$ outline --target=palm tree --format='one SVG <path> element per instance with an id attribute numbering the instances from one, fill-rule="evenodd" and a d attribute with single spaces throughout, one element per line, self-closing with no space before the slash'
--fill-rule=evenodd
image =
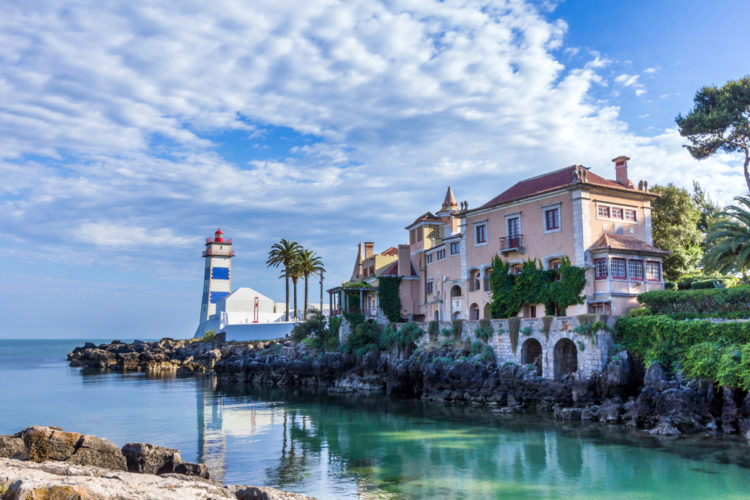
<path id="1" fill-rule="evenodd" d="M 289 285 L 290 269 L 296 260 L 298 255 L 302 248 L 297 242 L 281 239 L 279 243 L 273 244 L 269 253 L 266 263 L 267 267 L 276 267 L 283 266 L 282 274 L 285 279 L 285 303 L 286 307 L 285 314 L 286 321 L 289 321 Z M 295 298 L 296 296 L 296 286 L 295 288 Z"/>
<path id="2" fill-rule="evenodd" d="M 302 250 L 299 255 L 297 262 L 298 270 L 304 278 L 304 309 L 303 316 L 305 320 L 307 319 L 308 307 L 308 282 L 311 274 L 319 274 L 326 271 L 323 265 L 322 259 L 312 251 L 308 250 Z"/>
<path id="3" fill-rule="evenodd" d="M 298 318 L 298 309 L 297 290 L 297 286 L 299 278 L 303 276 L 300 267 L 300 263 L 299 259 L 301 254 L 304 250 L 300 249 L 300 253 L 298 253 L 295 260 L 289 268 L 288 271 L 288 277 L 291 278 L 293 285 L 294 316 L 295 320 L 299 319 Z"/>
<path id="4" fill-rule="evenodd" d="M 740 272 L 744 275 L 746 270 L 750 265 L 750 197 L 735 197 L 736 204 L 728 206 L 719 214 L 719 220 L 710 226 L 707 241 L 707 249 L 704 256 L 704 262 L 707 269 L 724 273 L 731 272 Z"/>

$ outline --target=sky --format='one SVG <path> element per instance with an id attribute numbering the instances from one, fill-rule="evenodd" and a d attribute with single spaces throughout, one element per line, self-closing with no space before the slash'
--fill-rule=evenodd
<path id="1" fill-rule="evenodd" d="M 405 227 L 426 210 L 437 211 L 448 186 L 471 207 L 479 206 L 520 179 L 579 163 L 606 177 L 614 177 L 612 157 L 630 156 L 630 179 L 689 187 L 695 179 L 722 204 L 745 192 L 740 157 L 726 154 L 697 162 L 684 148 L 673 118 L 690 110 L 695 92 L 704 85 L 719 85 L 750 73 L 747 60 L 749 3 L 742 1 L 662 1 L 598 2 L 582 1 L 356 1 L 248 2 L 221 0 L 209 2 L 0 0 L 0 338 L 145 338 L 190 336 L 197 326 L 202 288 L 204 242 L 219 226 L 234 243 L 232 287 L 249 286 L 281 302 L 285 288 L 277 270 L 264 267 L 269 246 L 284 237 L 320 254 L 327 268 L 326 289 L 350 277 L 358 241 L 374 241 L 376 252 L 407 241 Z M 318 300 L 319 283 L 312 282 L 311 300 Z"/>

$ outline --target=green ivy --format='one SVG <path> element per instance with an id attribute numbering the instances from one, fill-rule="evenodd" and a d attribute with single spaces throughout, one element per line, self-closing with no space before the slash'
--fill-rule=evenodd
<path id="1" fill-rule="evenodd" d="M 481 324 L 475 328 L 474 333 L 476 337 L 480 339 L 486 343 L 488 343 L 493 334 L 493 329 L 488 320 L 486 325 Z"/>
<path id="2" fill-rule="evenodd" d="M 517 317 L 513 317 L 508 319 L 509 331 L 509 336 L 513 353 L 515 354 L 516 352 L 519 337 L 520 323 L 521 318 Z"/>
<path id="3" fill-rule="evenodd" d="M 525 305 L 545 304 L 546 313 L 552 315 L 556 309 L 563 311 L 569 306 L 583 303 L 585 297 L 580 296 L 586 283 L 584 268 L 572 266 L 568 258 L 564 257 L 557 271 L 543 269 L 538 260 L 529 260 L 523 263 L 520 274 L 514 275 L 510 273 L 510 264 L 502 260 L 499 256 L 494 256 L 492 263 L 492 271 L 490 275 L 490 285 L 492 296 L 490 307 L 490 311 L 493 318 L 510 318 L 516 316 Z"/>
<path id="4" fill-rule="evenodd" d="M 713 289 L 676 290 L 663 290 L 646 292 L 638 296 L 638 301 L 642 304 L 648 306 L 653 314 L 680 314 L 685 315 L 723 317 L 746 317 L 750 316 L 750 286 L 742 286 L 738 287 Z"/>
<path id="5" fill-rule="evenodd" d="M 428 324 L 428 333 L 431 341 L 436 341 L 439 333 L 439 322 L 435 320 L 431 320 Z"/>
<path id="6" fill-rule="evenodd" d="M 520 333 L 527 337 L 531 336 L 533 334 L 533 330 L 530 326 L 526 326 L 521 329 L 520 328 Z"/>
<path id="7" fill-rule="evenodd" d="M 456 339 L 460 339 L 463 329 L 463 320 L 459 319 L 452 321 L 451 333 Z"/>
<path id="8" fill-rule="evenodd" d="M 399 322 L 401 319 L 401 303 L 399 293 L 401 277 L 387 276 L 379 277 L 378 284 L 378 297 L 380 309 L 381 309 L 390 322 Z"/>

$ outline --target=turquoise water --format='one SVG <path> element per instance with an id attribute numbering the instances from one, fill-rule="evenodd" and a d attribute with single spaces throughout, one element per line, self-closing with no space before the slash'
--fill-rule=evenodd
<path id="1" fill-rule="evenodd" d="M 84 341 L 0 341 L 0 433 L 13 433 L 31 424 L 59 425 L 65 429 L 107 437 L 120 446 L 127 442 L 144 441 L 180 449 L 185 460 L 206 462 L 214 474 L 227 482 L 272 486 L 326 498 L 750 498 L 750 448 L 740 440 L 712 441 L 701 437 L 672 442 L 597 426 L 563 425 L 530 417 L 500 416 L 483 409 L 426 404 L 416 401 L 370 397 L 332 396 L 292 390 L 273 390 L 221 384 L 211 377 L 148 379 L 144 375 L 88 374 L 67 366 L 63 356 Z"/>

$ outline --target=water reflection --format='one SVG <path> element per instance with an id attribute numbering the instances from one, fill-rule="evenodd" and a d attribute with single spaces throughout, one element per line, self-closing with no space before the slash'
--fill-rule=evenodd
<path id="1" fill-rule="evenodd" d="M 418 401 L 359 396 L 345 397 L 294 390 L 282 390 L 216 383 L 215 378 L 198 391 L 199 455 L 215 475 L 230 483 L 264 484 L 327 498 L 357 497 L 468 498 L 533 498 L 594 497 L 632 495 L 666 498 L 682 496 L 693 497 L 700 492 L 712 497 L 745 494 L 749 478 L 747 469 L 710 461 L 687 460 L 671 449 L 667 454 L 659 441 L 624 435 L 622 429 L 614 429 L 611 436 L 599 427 L 559 427 L 530 418 L 501 416 L 471 408 L 424 404 Z"/>

